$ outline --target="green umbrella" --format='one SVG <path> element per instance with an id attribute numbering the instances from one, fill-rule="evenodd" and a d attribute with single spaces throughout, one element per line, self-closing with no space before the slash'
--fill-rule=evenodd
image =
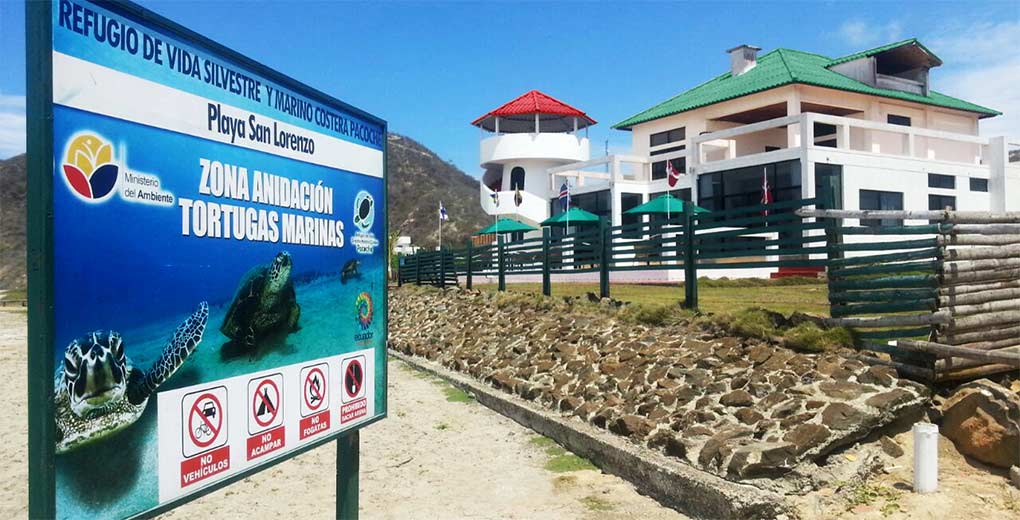
<path id="1" fill-rule="evenodd" d="M 679 214 L 683 212 L 685 204 L 691 204 L 694 213 L 706 213 L 710 211 L 692 203 L 686 202 L 667 193 L 648 202 L 625 211 L 624 213 L 641 215 L 646 214 Z"/>
<path id="2" fill-rule="evenodd" d="M 541 222 L 543 226 L 565 226 L 569 225 L 573 226 L 594 225 L 599 223 L 599 216 L 580 208 L 574 207 L 565 212 Z"/>
<path id="3" fill-rule="evenodd" d="M 518 232 L 523 232 L 537 230 L 535 228 L 517 221 L 506 218 L 501 218 L 495 223 L 475 233 L 476 236 L 490 234 L 500 234 Z"/>

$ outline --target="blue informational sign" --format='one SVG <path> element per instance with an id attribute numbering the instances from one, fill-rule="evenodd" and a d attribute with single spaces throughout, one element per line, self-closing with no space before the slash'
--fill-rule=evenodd
<path id="1" fill-rule="evenodd" d="M 278 74 L 130 4 L 99 5 L 81 0 L 56 0 L 50 5 L 52 45 L 52 322 L 51 339 L 56 513 L 59 518 L 125 517 L 157 509 L 386 415 L 386 268 L 385 123 Z"/>

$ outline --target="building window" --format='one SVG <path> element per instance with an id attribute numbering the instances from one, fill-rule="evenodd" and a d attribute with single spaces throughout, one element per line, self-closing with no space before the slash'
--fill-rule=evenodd
<path id="1" fill-rule="evenodd" d="M 670 153 L 672 152 L 685 150 L 685 145 L 678 145 L 680 146 L 671 147 L 657 150 L 650 152 L 650 155 L 660 155 Z"/>
<path id="2" fill-rule="evenodd" d="M 988 179 L 976 178 L 970 178 L 970 191 L 979 192 L 988 192 Z"/>
<path id="3" fill-rule="evenodd" d="M 621 193 L 621 223 L 624 225 L 640 223 L 642 220 L 642 215 L 627 214 L 626 211 L 642 204 L 643 202 L 643 195 L 636 193 Z"/>
<path id="4" fill-rule="evenodd" d="M 928 187 L 933 188 L 955 189 L 955 177 L 950 175 L 928 173 Z"/>
<path id="5" fill-rule="evenodd" d="M 705 174 L 698 176 L 698 205 L 712 211 L 717 211 L 759 205 L 762 199 L 763 176 L 767 175 L 773 202 L 796 200 L 801 198 L 801 181 L 800 160 L 794 160 L 760 166 L 755 166 Z"/>
<path id="6" fill-rule="evenodd" d="M 866 190 L 862 189 L 859 193 L 859 206 L 861 210 L 903 210 L 903 192 L 891 192 L 872 190 Z M 879 226 L 895 226 L 902 225 L 903 221 L 900 219 L 860 219 L 860 225 L 876 227 Z"/>
<path id="7" fill-rule="evenodd" d="M 520 190 L 524 190 L 525 186 L 525 170 L 520 167 L 514 167 L 511 172 L 510 185 L 510 190 L 512 191 L 520 189 Z"/>
<path id="8" fill-rule="evenodd" d="M 911 118 L 906 116 L 891 114 L 887 114 L 887 120 L 888 124 L 903 126 L 911 126 Z"/>
<path id="9" fill-rule="evenodd" d="M 652 180 L 666 179 L 667 175 L 666 160 L 652 163 Z M 686 173 L 686 157 L 678 157 L 670 160 L 675 168 L 682 174 Z"/>
<path id="10" fill-rule="evenodd" d="M 956 197 L 943 195 L 929 194 L 928 197 L 928 209 L 934 211 L 940 211 L 947 208 L 956 209 Z"/>
<path id="11" fill-rule="evenodd" d="M 670 130 L 653 134 L 650 135 L 650 146 L 653 147 L 663 145 L 674 142 L 683 141 L 685 138 L 685 127 L 682 127 Z"/>

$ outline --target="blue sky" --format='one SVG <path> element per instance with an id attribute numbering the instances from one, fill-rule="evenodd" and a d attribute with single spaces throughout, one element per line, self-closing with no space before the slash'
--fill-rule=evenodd
<path id="1" fill-rule="evenodd" d="M 611 152 L 629 150 L 630 134 L 609 129 L 612 124 L 726 70 L 729 62 L 724 50 L 743 42 L 769 49 L 785 47 L 836 56 L 909 37 L 918 37 L 946 62 L 932 73 L 934 89 L 1006 112 L 1006 116 L 983 122 L 983 133 L 1020 135 L 1020 2 L 980 2 L 590 3 L 481 3 L 189 2 L 141 1 L 143 5 L 286 74 L 388 120 L 391 130 L 415 138 L 470 174 L 478 175 L 478 131 L 469 124 L 474 118 L 534 87 L 586 111 L 600 123 L 591 129 L 593 155 L 601 152 L 608 138 Z M 4 74 L 0 75 L 0 159 L 24 151 L 24 6 L 19 2 L 0 0 L 0 45 Z"/>

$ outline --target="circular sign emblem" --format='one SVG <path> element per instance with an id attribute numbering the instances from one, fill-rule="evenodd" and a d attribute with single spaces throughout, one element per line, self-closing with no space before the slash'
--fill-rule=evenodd
<path id="1" fill-rule="evenodd" d="M 358 396 L 363 388 L 364 376 L 362 364 L 356 359 L 350 361 L 344 373 L 344 385 L 346 394 L 350 399 Z"/>
<path id="2" fill-rule="evenodd" d="M 363 231 L 367 231 L 373 226 L 375 214 L 374 200 L 371 194 L 363 190 L 358 192 L 354 202 L 354 217 L 353 221 L 356 227 Z"/>
<path id="3" fill-rule="evenodd" d="M 252 411 L 254 419 L 259 426 L 265 427 L 273 423 L 278 415 L 280 400 L 280 393 L 275 382 L 270 379 L 266 379 L 257 386 L 252 403 Z"/>
<path id="4" fill-rule="evenodd" d="M 223 416 L 221 403 L 213 393 L 205 393 L 193 402 L 189 415 L 189 426 L 188 433 L 194 445 L 199 448 L 204 448 L 210 446 L 216 440 L 223 426 Z"/>
<path id="5" fill-rule="evenodd" d="M 362 329 L 366 329 L 371 325 L 373 318 L 374 310 L 372 298 L 368 292 L 361 292 L 358 296 L 355 302 L 355 308 L 357 313 L 358 321 Z"/>
<path id="6" fill-rule="evenodd" d="M 305 377 L 303 394 L 305 405 L 311 410 L 317 410 L 324 402 L 324 398 L 326 390 L 326 381 L 323 372 L 318 368 L 312 368 Z"/>

